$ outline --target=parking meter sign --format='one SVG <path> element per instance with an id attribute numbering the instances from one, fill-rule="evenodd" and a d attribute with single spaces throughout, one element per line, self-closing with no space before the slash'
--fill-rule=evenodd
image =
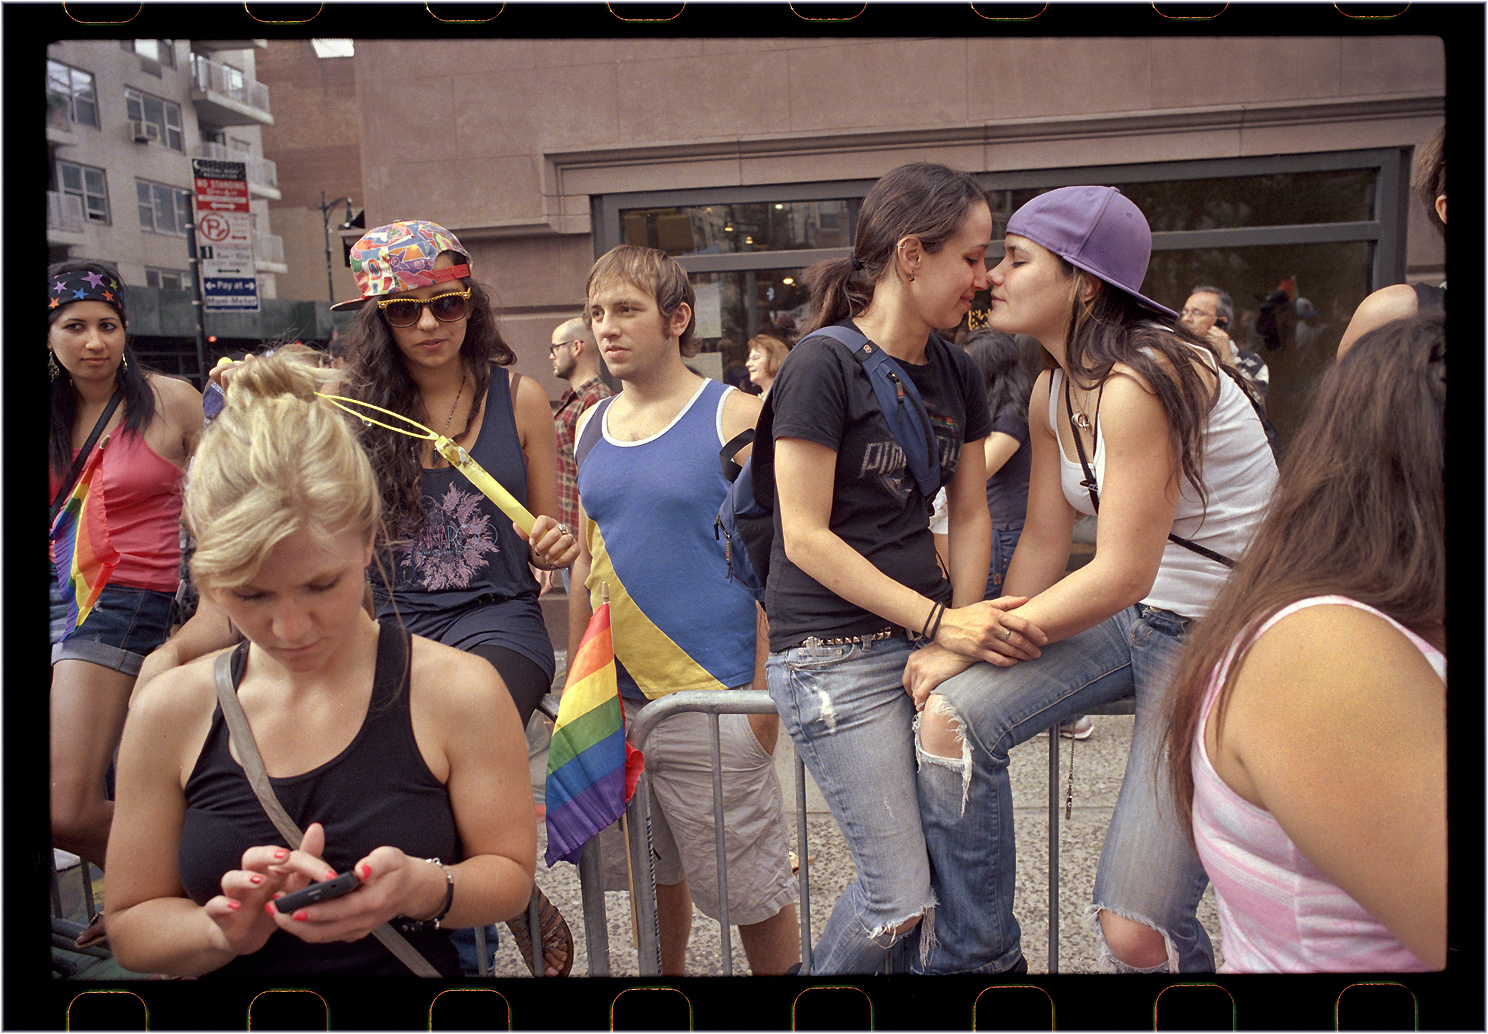
<path id="1" fill-rule="evenodd" d="M 195 191 L 195 215 L 204 308 L 209 311 L 258 311 L 260 307 L 253 250 L 252 216 L 249 208 L 246 163 L 211 159 L 192 159 Z"/>

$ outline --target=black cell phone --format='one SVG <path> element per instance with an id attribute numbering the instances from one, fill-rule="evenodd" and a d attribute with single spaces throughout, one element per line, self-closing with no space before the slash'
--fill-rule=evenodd
<path id="1" fill-rule="evenodd" d="M 329 880 L 311 884 L 302 889 L 275 900 L 276 909 L 282 914 L 289 914 L 301 907 L 333 899 L 349 893 L 359 885 L 360 880 L 354 871 L 349 871 Z"/>

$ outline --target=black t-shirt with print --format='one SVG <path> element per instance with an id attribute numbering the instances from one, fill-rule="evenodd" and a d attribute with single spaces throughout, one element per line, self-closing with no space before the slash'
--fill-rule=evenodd
<path id="1" fill-rule="evenodd" d="M 829 338 L 807 338 L 790 351 L 771 386 L 772 436 L 798 438 L 826 446 L 837 453 L 829 528 L 886 575 L 936 601 L 950 603 L 951 587 L 940 569 L 929 528 L 927 503 L 915 483 L 902 449 L 887 425 L 867 374 L 847 348 Z M 923 366 L 899 362 L 912 379 L 931 418 L 939 448 L 941 485 L 952 480 L 964 442 L 984 438 L 992 428 L 981 375 L 964 351 L 931 334 Z M 887 621 L 844 600 L 801 571 L 785 557 L 778 510 L 765 604 L 770 623 L 770 650 L 779 652 L 813 636 L 825 639 L 874 633 L 887 626 Z"/>

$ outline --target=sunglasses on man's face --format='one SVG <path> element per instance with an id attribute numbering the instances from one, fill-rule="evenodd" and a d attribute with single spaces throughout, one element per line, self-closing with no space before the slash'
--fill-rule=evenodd
<path id="1" fill-rule="evenodd" d="M 402 328 L 414 326 L 420 321 L 423 307 L 427 306 L 438 321 L 445 322 L 455 322 L 467 316 L 467 305 L 471 292 L 468 288 L 464 291 L 439 294 L 427 300 L 402 298 L 379 300 L 378 305 L 385 320 L 391 327 Z"/>

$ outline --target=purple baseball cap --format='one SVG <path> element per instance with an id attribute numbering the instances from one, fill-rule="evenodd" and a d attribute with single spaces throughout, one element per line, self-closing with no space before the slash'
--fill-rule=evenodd
<path id="1" fill-rule="evenodd" d="M 1147 220 L 1138 207 L 1115 188 L 1107 186 L 1069 186 L 1046 191 L 1023 205 L 1009 218 L 1005 233 L 1027 238 L 1082 269 L 1139 300 L 1143 304 L 1177 320 L 1180 314 L 1139 292 L 1151 257 L 1151 232 Z"/>

